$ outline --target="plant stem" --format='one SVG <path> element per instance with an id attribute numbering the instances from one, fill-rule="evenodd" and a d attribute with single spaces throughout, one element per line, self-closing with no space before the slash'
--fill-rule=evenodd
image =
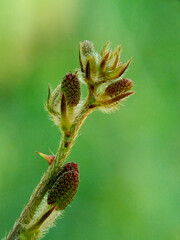
<path id="1" fill-rule="evenodd" d="M 104 47 L 100 55 L 95 52 L 92 42 L 86 41 L 80 43 L 79 56 L 81 71 L 78 70 L 75 74 L 71 73 L 71 72 L 64 77 L 62 83 L 57 86 L 52 94 L 49 86 L 48 102 L 47 100 L 46 108 L 55 123 L 62 130 L 62 138 L 55 158 L 47 170 L 44 174 L 32 195 L 28 203 L 22 212 L 19 219 L 16 222 L 12 230 L 7 237 L 6 240 L 39 239 L 43 234 L 43 230 L 39 228 L 47 222 L 47 228 L 48 226 L 49 215 L 56 213 L 56 208 L 46 209 L 52 204 L 48 204 L 46 197 L 48 197 L 48 191 L 52 189 L 57 180 L 59 173 L 67 158 L 82 125 L 89 114 L 99 107 L 103 109 L 112 110 L 116 109 L 118 104 L 120 101 L 133 93 L 128 91 L 132 88 L 132 81 L 127 79 L 122 79 L 118 80 L 128 67 L 130 61 L 126 64 L 122 64 L 119 58 L 119 46 L 116 51 L 112 52 L 107 49 L 109 42 Z M 81 98 L 81 93 L 78 79 L 78 75 L 87 84 L 88 90 L 88 96 L 86 101 L 83 105 L 77 105 Z M 113 81 L 120 84 L 120 90 L 114 88 L 112 84 L 108 85 L 104 90 L 99 88 L 103 83 L 107 83 Z M 111 94 L 106 96 L 106 90 L 110 87 Z M 81 110 L 76 112 L 79 106 Z M 28 228 L 31 233 L 28 236 Z M 37 227 L 36 232 L 32 231 Z M 124 84 L 124 80 L 126 80 L 126 84 Z M 46 207 L 42 204 L 45 203 Z"/>
<path id="2" fill-rule="evenodd" d="M 81 111 L 81 112 L 76 118 L 71 128 L 70 135 L 67 136 L 64 132 L 62 138 L 62 139 L 54 161 L 53 162 L 49 167 L 46 172 L 43 176 L 40 182 L 37 186 L 28 203 L 22 212 L 20 217 L 16 222 L 12 230 L 7 237 L 6 240 L 19 240 L 18 236 L 24 231 L 26 225 L 30 223 L 36 211 L 44 197 L 47 192 L 52 185 L 65 161 L 72 147 L 77 136 L 78 136 L 79 130 L 87 117 L 87 116 L 94 110 L 89 108 L 89 97 L 88 100 Z"/>

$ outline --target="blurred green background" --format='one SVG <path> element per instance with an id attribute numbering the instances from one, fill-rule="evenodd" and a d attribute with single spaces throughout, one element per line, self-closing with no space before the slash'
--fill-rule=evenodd
<path id="1" fill-rule="evenodd" d="M 77 195 L 71 206 L 66 209 L 63 219 L 57 222 L 57 227 L 52 229 L 44 239 L 89 240 L 96 239 L 111 240 L 165 240 L 180 239 L 180 103 L 180 72 L 179 68 L 180 52 L 180 0 L 155 0 L 151 1 L 133 0 L 105 0 L 101 1 L 93 0 L 50 0 L 0 0 L 0 6 L 0 238 L 9 231 L 38 182 L 42 174 L 48 167 L 47 163 L 35 154 L 35 150 L 49 154 L 49 148 L 55 153 L 57 149 L 60 136 L 57 129 L 48 118 L 47 114 L 44 110 L 44 104 L 47 97 L 47 87 L 49 82 L 54 88 L 67 72 L 79 66 L 78 59 L 78 42 L 87 39 L 93 41 L 96 48 L 99 52 L 108 39 L 112 42 L 112 48 L 121 43 L 123 48 L 122 58 L 123 62 L 133 56 L 133 62 L 125 76 L 134 80 L 136 94 L 129 98 L 120 111 L 108 115 L 97 112 L 93 113 L 87 120 L 68 160 L 79 162 L 81 175 L 81 184 Z"/>

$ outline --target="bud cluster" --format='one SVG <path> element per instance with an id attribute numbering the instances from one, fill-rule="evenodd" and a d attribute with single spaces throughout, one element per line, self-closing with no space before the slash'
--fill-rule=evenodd
<path id="1" fill-rule="evenodd" d="M 64 166 L 61 170 L 55 182 L 50 190 L 48 194 L 47 202 L 49 205 L 53 205 L 59 210 L 63 210 L 70 204 L 77 192 L 79 184 L 79 169 L 78 164 L 77 164 L 73 162 L 72 163 L 68 163 L 64 165 Z"/>
<path id="2" fill-rule="evenodd" d="M 83 104 L 79 104 L 81 99 L 81 92 L 80 83 L 79 79 L 87 84 L 90 93 L 88 97 L 89 100 L 89 108 L 94 108 L 96 107 L 102 110 L 105 108 L 111 109 L 113 110 L 115 106 L 117 107 L 119 102 L 134 92 L 129 92 L 133 86 L 133 81 L 121 77 L 125 73 L 131 61 L 130 59 L 127 63 L 121 63 L 120 58 L 121 46 L 119 46 L 112 52 L 109 47 L 109 42 L 105 45 L 100 54 L 96 53 L 92 42 L 85 40 L 84 42 L 80 42 L 79 49 L 79 55 L 80 69 L 74 73 L 70 72 L 64 76 L 62 81 L 52 93 L 50 88 L 48 100 L 46 106 L 47 110 L 51 116 L 56 125 L 61 126 L 61 130 L 68 132 L 73 124 L 78 112 L 83 108 Z M 92 99 L 89 99 L 90 95 Z"/>
<path id="3" fill-rule="evenodd" d="M 102 110 L 103 108 L 114 109 L 115 105 L 117 109 L 117 104 L 123 99 L 132 94 L 134 92 L 129 92 L 133 86 L 132 80 L 121 78 L 127 69 L 131 61 L 131 59 L 126 63 L 122 63 L 120 60 L 120 56 L 121 46 L 118 46 L 113 52 L 109 48 L 109 42 L 105 45 L 100 54 L 96 53 L 92 43 L 88 41 L 83 41 L 85 42 L 80 43 L 80 50 L 79 55 L 80 53 L 79 60 L 80 58 L 81 71 L 84 75 L 84 80 L 88 85 L 93 87 L 97 90 L 94 96 L 95 100 L 94 106 L 98 107 Z M 101 89 L 100 86 L 104 86 Z"/>

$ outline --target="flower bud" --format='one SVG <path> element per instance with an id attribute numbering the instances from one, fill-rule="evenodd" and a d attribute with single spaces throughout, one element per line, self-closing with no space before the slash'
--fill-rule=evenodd
<path id="1" fill-rule="evenodd" d="M 70 163 L 66 163 L 61 169 L 58 175 L 58 177 L 64 173 L 70 171 L 74 171 L 78 173 L 79 173 L 79 167 L 77 163 L 73 162 L 68 162 Z"/>
<path id="2" fill-rule="evenodd" d="M 61 86 L 61 91 L 64 92 L 66 98 L 67 104 L 70 107 L 76 106 L 79 103 L 80 99 L 81 92 L 80 91 L 80 84 L 78 79 L 76 75 L 75 74 L 70 72 L 64 77 Z"/>
<path id="3" fill-rule="evenodd" d="M 117 81 L 111 84 L 106 88 L 105 93 L 107 95 L 111 97 L 117 96 L 118 95 L 122 93 L 126 93 L 128 91 L 133 87 L 133 83 L 132 80 L 127 79 L 124 79 Z"/>
<path id="4" fill-rule="evenodd" d="M 86 56 L 93 55 L 94 51 L 94 48 L 93 43 L 87 40 L 86 40 L 82 43 L 81 50 L 83 55 Z"/>
<path id="5" fill-rule="evenodd" d="M 70 204 L 77 192 L 77 191 L 79 184 L 79 172 L 78 165 L 74 163 L 67 163 L 62 169 L 57 179 L 50 190 L 48 195 L 47 202 L 50 205 L 55 205 L 58 210 L 63 210 Z"/>

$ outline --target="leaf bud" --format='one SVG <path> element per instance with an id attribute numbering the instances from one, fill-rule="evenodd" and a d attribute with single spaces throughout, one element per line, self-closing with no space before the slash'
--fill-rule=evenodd
<path id="1" fill-rule="evenodd" d="M 94 51 L 94 48 L 93 43 L 87 40 L 86 40 L 82 43 L 81 48 L 82 54 L 85 56 L 93 55 Z"/>

